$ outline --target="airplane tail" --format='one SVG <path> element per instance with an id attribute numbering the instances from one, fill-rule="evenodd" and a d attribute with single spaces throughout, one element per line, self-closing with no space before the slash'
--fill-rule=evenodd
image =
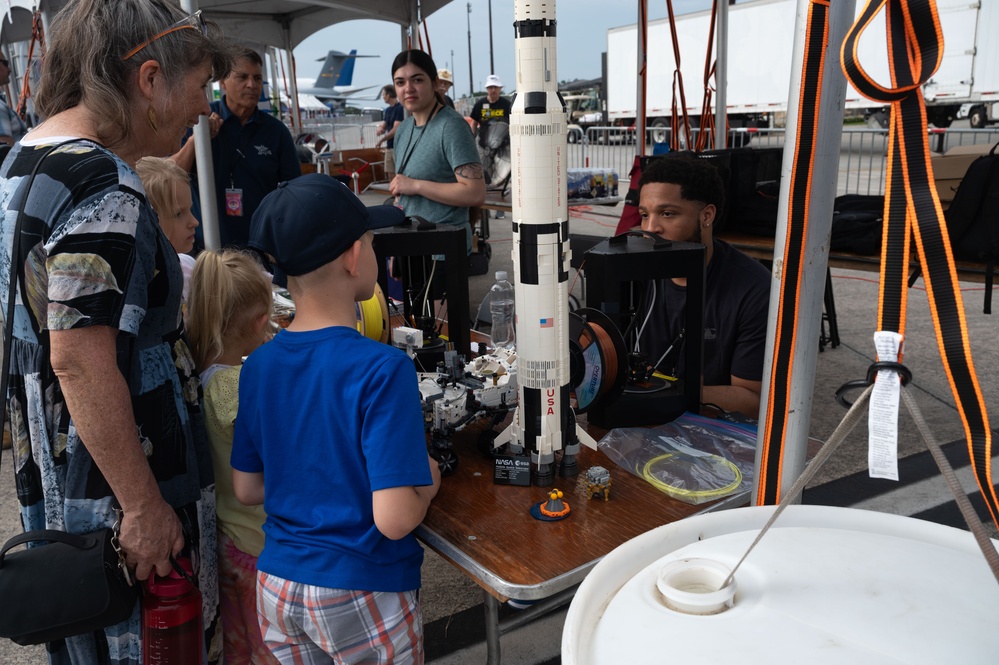
<path id="1" fill-rule="evenodd" d="M 351 86 L 356 58 L 352 56 L 356 56 L 357 50 L 353 48 L 343 63 L 341 68 L 340 73 L 335 85 L 347 87 Z"/>
<path id="2" fill-rule="evenodd" d="M 323 66 L 315 83 L 316 88 L 333 90 L 336 86 L 349 86 L 352 80 L 356 55 L 357 51 L 354 49 L 348 54 L 333 50 L 329 51 L 325 59 Z"/>

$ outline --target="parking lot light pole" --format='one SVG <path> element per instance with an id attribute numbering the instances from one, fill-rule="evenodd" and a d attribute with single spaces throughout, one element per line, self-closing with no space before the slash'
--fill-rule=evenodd
<path id="1" fill-rule="evenodd" d="M 492 0 L 488 0 L 488 18 L 489 40 L 490 68 L 490 74 L 495 74 L 496 72 L 494 61 L 493 36 L 492 13 L 491 9 L 492 7 Z"/>
<path id="2" fill-rule="evenodd" d="M 471 39 L 470 20 L 470 16 L 472 9 L 471 2 L 467 2 L 467 9 L 468 41 L 469 67 L 469 76 L 470 86 L 469 97 L 473 96 L 474 90 L 474 82 L 472 70 L 472 60 Z"/>

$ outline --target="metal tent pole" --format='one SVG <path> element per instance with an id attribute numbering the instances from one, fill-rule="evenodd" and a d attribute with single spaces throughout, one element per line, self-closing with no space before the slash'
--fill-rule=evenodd
<path id="1" fill-rule="evenodd" d="M 638 25 L 637 62 L 636 67 L 637 75 L 636 108 L 635 126 L 637 151 L 639 156 L 646 156 L 646 121 L 647 61 L 648 45 L 647 41 L 648 5 L 648 0 L 638 0 L 637 10 L 638 14 Z"/>
<path id="2" fill-rule="evenodd" d="M 278 85 L 278 66 L 277 62 L 278 54 L 278 49 L 272 46 L 267 46 L 266 50 L 268 58 L 270 83 L 270 97 L 272 105 L 272 109 L 276 110 L 276 112 L 280 117 L 281 102 L 281 90 Z"/>
<path id="3" fill-rule="evenodd" d="M 727 75 L 728 53 L 728 24 L 729 4 L 727 0 L 723 0 L 718 6 L 718 12 L 716 26 L 716 100 L 715 135 L 714 148 L 724 148 L 728 146 L 727 120 Z"/>
<path id="4" fill-rule="evenodd" d="M 221 245 L 217 209 L 217 194 L 215 190 L 213 161 L 211 149 L 211 140 L 208 116 L 202 116 L 193 130 L 192 138 L 195 142 L 195 154 L 202 219 L 201 219 L 203 235 L 206 249 L 213 250 L 219 249 Z M 197 0 L 181 0 L 181 8 L 190 14 L 196 13 L 199 4 Z"/>
<path id="5" fill-rule="evenodd" d="M 290 99 L 290 110 L 291 114 L 290 123 L 292 130 L 293 138 L 297 138 L 303 131 L 300 112 L 297 81 L 297 72 L 295 66 L 293 52 L 293 45 L 291 39 L 290 29 L 285 25 L 283 32 L 285 42 L 284 47 L 289 75 L 289 87 L 291 88 Z"/>
<path id="6" fill-rule="evenodd" d="M 809 269 L 803 280 L 799 300 L 800 314 L 793 357 L 794 370 L 789 391 L 787 436 L 781 474 L 781 493 L 788 491 L 805 467 L 808 435 L 828 259 L 828 248 L 840 155 L 846 82 L 840 66 L 839 48 L 855 17 L 855 0 L 843 0 L 831 3 L 829 15 L 829 45 L 826 51 L 822 92 L 819 107 L 820 121 L 815 139 L 814 163 L 812 167 L 809 222 L 804 250 Z M 798 0 L 795 35 L 778 215 L 778 220 L 787 220 L 791 170 L 797 145 L 795 140 L 801 103 L 800 90 L 809 0 Z M 774 249 L 774 266 L 769 314 L 764 377 L 771 376 L 782 271 L 780 267 L 786 244 L 786 224 L 778 223 Z M 762 425 L 768 412 L 769 390 L 765 383 L 759 416 Z M 760 477 L 759 471 L 764 442 L 758 440 L 755 479 Z M 754 480 L 754 501 L 758 489 Z"/>

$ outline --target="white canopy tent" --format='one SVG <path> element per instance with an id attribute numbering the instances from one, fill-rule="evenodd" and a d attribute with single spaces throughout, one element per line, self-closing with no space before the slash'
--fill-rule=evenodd
<path id="1" fill-rule="evenodd" d="M 304 93 L 299 93 L 297 101 L 300 109 L 307 112 L 314 111 L 324 112 L 329 112 L 330 108 L 315 96 Z M 291 98 L 286 94 L 282 92 L 280 97 L 283 106 L 291 106 L 292 102 Z"/>
<path id="2" fill-rule="evenodd" d="M 203 0 L 188 3 L 202 9 L 205 17 L 217 23 L 227 35 L 236 39 L 291 50 L 306 38 L 323 28 L 336 23 L 360 19 L 384 20 L 405 27 L 416 25 L 418 17 L 426 17 L 448 4 L 451 0 L 324 0 L 247 0 L 239 3 L 228 0 Z"/>

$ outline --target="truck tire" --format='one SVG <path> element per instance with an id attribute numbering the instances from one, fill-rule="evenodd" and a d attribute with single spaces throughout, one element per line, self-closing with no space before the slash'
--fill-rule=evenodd
<path id="1" fill-rule="evenodd" d="M 584 132 L 580 127 L 574 126 L 570 126 L 568 132 L 567 136 L 567 140 L 569 144 L 574 144 L 583 142 L 584 136 Z"/>
<path id="2" fill-rule="evenodd" d="M 953 121 L 959 107 L 948 105 L 932 106 L 926 108 L 928 122 L 937 128 L 944 129 L 950 127 Z"/>
<path id="3" fill-rule="evenodd" d="M 988 124 L 987 112 L 985 106 L 974 106 L 969 113 L 969 123 L 971 128 L 976 129 L 980 129 L 985 128 Z"/>
<path id="4" fill-rule="evenodd" d="M 652 144 L 661 143 L 665 143 L 669 141 L 669 121 L 664 118 L 654 118 L 650 125 L 651 130 L 650 134 Z"/>
<path id="5" fill-rule="evenodd" d="M 887 129 L 889 126 L 889 114 L 884 110 L 877 110 L 866 116 L 866 122 L 869 128 L 874 129 Z"/>

